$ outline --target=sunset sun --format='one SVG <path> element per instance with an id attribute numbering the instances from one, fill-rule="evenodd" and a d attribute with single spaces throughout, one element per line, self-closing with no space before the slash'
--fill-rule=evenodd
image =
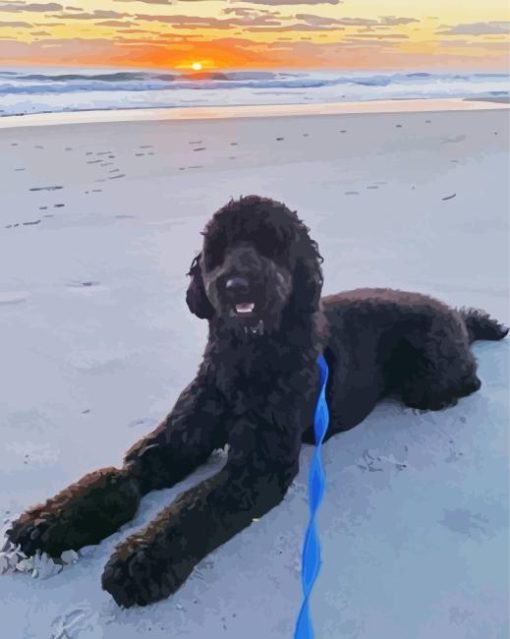
<path id="1" fill-rule="evenodd" d="M 191 66 L 191 67 L 194 71 L 198 71 L 202 70 L 202 64 L 199 62 L 194 62 Z"/>

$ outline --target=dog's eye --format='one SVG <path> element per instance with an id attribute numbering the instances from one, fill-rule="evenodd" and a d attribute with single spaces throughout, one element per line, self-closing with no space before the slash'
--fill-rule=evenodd
<path id="1" fill-rule="evenodd" d="M 286 246 L 282 243 L 274 241 L 267 241 L 259 243 L 257 248 L 261 255 L 278 263 L 281 262 L 285 262 L 286 258 Z"/>

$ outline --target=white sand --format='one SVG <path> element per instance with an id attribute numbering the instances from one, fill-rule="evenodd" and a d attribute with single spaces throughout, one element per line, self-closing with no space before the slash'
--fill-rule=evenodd
<path id="1" fill-rule="evenodd" d="M 112 110 L 91 110 L 87 111 L 28 114 L 21 116 L 8 116 L 0 118 L 0 128 L 13 128 L 17 127 L 88 123 L 149 121 L 222 119 L 264 117 L 285 117 L 297 115 L 335 115 L 369 113 L 396 113 L 489 110 L 501 109 L 502 101 L 497 99 L 481 99 L 437 98 L 435 99 L 411 99 L 315 104 L 293 104 L 217 106 L 162 108 L 147 108 Z"/>
<path id="2" fill-rule="evenodd" d="M 0 240 L 0 419 L 3 443 L 0 449 L 0 517 L 6 518 L 49 496 L 94 468 L 120 463 L 124 450 L 156 424 L 195 372 L 205 341 L 206 325 L 188 314 L 184 301 L 187 268 L 200 244 L 200 232 L 211 213 L 231 197 L 253 193 L 279 198 L 298 211 L 310 227 L 325 259 L 325 293 L 364 285 L 397 287 L 430 293 L 454 305 L 481 306 L 508 324 L 508 111 L 499 105 L 493 110 L 170 121 L 6 128 L 0 132 L 1 219 Z M 483 388 L 445 413 L 416 415 L 394 403 L 384 402 L 361 426 L 330 441 L 324 448 L 328 490 L 319 516 L 324 565 L 314 590 L 312 610 L 317 639 L 504 639 L 508 632 L 508 341 L 475 344 Z M 44 580 L 16 574 L 0 576 L 0 612 L 4 636 L 10 639 L 130 639 L 135 637 L 207 639 L 290 639 L 300 604 L 299 560 L 307 515 L 307 474 L 312 448 L 304 447 L 299 476 L 283 504 L 204 560 L 176 596 L 147 609 L 119 610 L 100 586 L 101 571 L 116 542 L 152 517 L 180 491 L 222 464 L 219 458 L 177 488 L 148 495 L 135 521 L 57 575 Z"/>

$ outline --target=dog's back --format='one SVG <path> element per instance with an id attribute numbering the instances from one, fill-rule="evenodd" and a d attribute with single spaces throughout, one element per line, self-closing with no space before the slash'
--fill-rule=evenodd
<path id="1" fill-rule="evenodd" d="M 330 434 L 353 427 L 369 414 L 379 399 L 388 394 L 399 396 L 405 405 L 423 410 L 438 410 L 455 404 L 458 398 L 468 395 L 480 387 L 480 381 L 476 375 L 476 362 L 468 346 L 476 339 L 502 339 L 509 330 L 482 311 L 470 309 L 456 310 L 433 298 L 423 294 L 389 289 L 366 288 L 348 291 L 322 298 L 321 303 L 329 328 L 324 350 L 331 372 L 328 392 L 334 424 Z"/>

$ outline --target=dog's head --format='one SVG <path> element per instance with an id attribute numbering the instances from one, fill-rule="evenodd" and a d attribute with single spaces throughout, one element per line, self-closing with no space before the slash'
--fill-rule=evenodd
<path id="1" fill-rule="evenodd" d="M 322 285 L 321 260 L 316 244 L 309 236 L 307 227 L 284 204 L 256 196 L 250 196 L 231 201 L 216 213 L 205 228 L 202 253 L 194 259 L 188 274 L 191 278 L 186 297 L 188 308 L 198 317 L 210 320 L 216 317 L 228 328 L 248 334 L 260 335 L 280 329 L 285 315 L 298 320 L 304 314 L 311 314 L 318 308 Z"/>

